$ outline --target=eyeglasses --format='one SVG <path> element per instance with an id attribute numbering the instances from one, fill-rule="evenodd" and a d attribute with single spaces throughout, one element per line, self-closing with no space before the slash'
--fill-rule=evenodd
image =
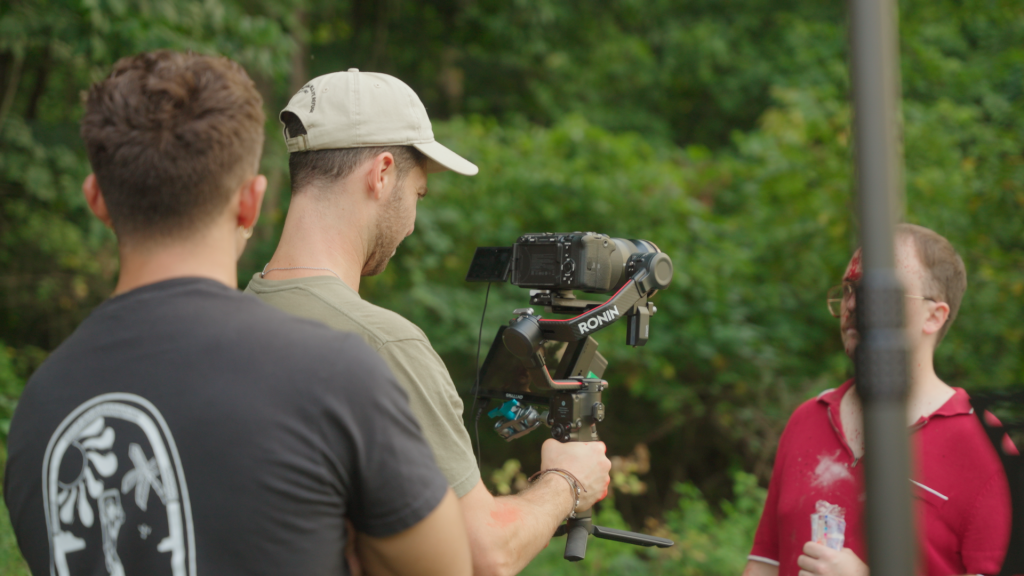
<path id="1" fill-rule="evenodd" d="M 827 297 L 827 303 L 830 314 L 838 319 L 841 315 L 841 308 L 842 302 L 851 298 L 855 295 L 857 285 L 853 283 L 844 283 L 840 285 L 834 286 L 828 290 Z M 912 295 L 906 294 L 905 297 L 936 302 L 933 298 L 916 295 Z"/>

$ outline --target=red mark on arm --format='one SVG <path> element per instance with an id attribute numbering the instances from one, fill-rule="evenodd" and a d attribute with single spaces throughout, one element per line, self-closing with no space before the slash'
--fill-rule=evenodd
<path id="1" fill-rule="evenodd" d="M 499 503 L 490 513 L 492 521 L 491 525 L 504 528 L 509 526 L 519 521 L 521 517 L 520 512 L 515 507 Z"/>

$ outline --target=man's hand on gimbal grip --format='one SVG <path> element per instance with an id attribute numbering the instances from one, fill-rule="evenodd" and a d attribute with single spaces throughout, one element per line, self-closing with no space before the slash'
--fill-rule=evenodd
<path id="1" fill-rule="evenodd" d="M 579 504 L 575 511 L 581 512 L 589 509 L 607 495 L 610 478 L 611 463 L 606 454 L 606 445 L 602 442 L 576 442 L 562 443 L 549 438 L 542 446 L 541 459 L 541 470 L 560 468 L 572 473 L 587 490 L 579 495 Z"/>

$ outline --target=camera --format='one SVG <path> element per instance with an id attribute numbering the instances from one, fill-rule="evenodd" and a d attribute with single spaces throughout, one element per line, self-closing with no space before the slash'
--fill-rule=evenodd
<path id="1" fill-rule="evenodd" d="M 570 233 L 531 233 L 520 236 L 511 248 L 478 248 L 466 281 L 505 281 L 511 275 L 510 282 L 519 287 L 563 293 L 576 290 L 593 293 L 606 293 L 619 291 L 639 270 L 649 270 L 658 285 L 667 285 L 672 275 L 672 262 L 654 243 L 646 240 L 615 238 L 595 232 L 574 232 Z M 542 301 L 533 303 L 550 306 L 550 302 Z"/>
<path id="2" fill-rule="evenodd" d="M 555 290 L 575 290 L 598 293 L 615 292 L 633 275 L 644 254 L 655 255 L 661 251 L 650 241 L 615 238 L 592 232 L 574 232 L 566 234 L 538 233 L 521 235 L 512 248 L 511 283 L 520 287 Z"/>
<path id="3" fill-rule="evenodd" d="M 518 308 L 508 325 L 500 328 L 482 368 L 482 379 L 476 384 L 476 392 L 486 396 L 522 400 L 524 394 L 543 393 L 580 385 L 573 378 L 599 377 L 607 363 L 596 350 L 597 344 L 590 335 L 622 318 L 626 320 L 626 344 L 632 346 L 643 346 L 649 339 L 649 319 L 658 310 L 648 299 L 669 284 L 673 274 L 673 260 L 650 241 L 616 238 L 593 232 L 567 233 L 531 233 L 521 235 L 511 247 L 479 247 L 470 266 L 466 281 L 504 282 L 510 278 L 512 284 L 531 289 L 530 305 L 543 307 L 547 313 L 570 315 L 568 319 L 545 318 L 534 313 L 534 308 Z M 553 380 L 547 368 L 551 358 L 545 358 L 545 343 L 569 343 L 560 360 Z M 574 290 L 595 293 L 612 293 L 604 302 L 575 298 Z"/>

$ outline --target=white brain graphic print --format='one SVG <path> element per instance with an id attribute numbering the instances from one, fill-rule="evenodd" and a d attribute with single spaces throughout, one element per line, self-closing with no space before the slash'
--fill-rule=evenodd
<path id="1" fill-rule="evenodd" d="M 192 520 L 184 474 L 174 441 L 164 420 L 157 409 L 144 398 L 131 394 L 113 393 L 98 396 L 79 406 L 62 422 L 49 441 L 43 463 L 43 500 L 49 537 L 51 576 L 74 576 L 80 573 L 75 566 L 90 567 L 104 565 L 111 576 L 130 576 L 143 573 L 176 576 L 194 576 L 196 572 Z"/>

